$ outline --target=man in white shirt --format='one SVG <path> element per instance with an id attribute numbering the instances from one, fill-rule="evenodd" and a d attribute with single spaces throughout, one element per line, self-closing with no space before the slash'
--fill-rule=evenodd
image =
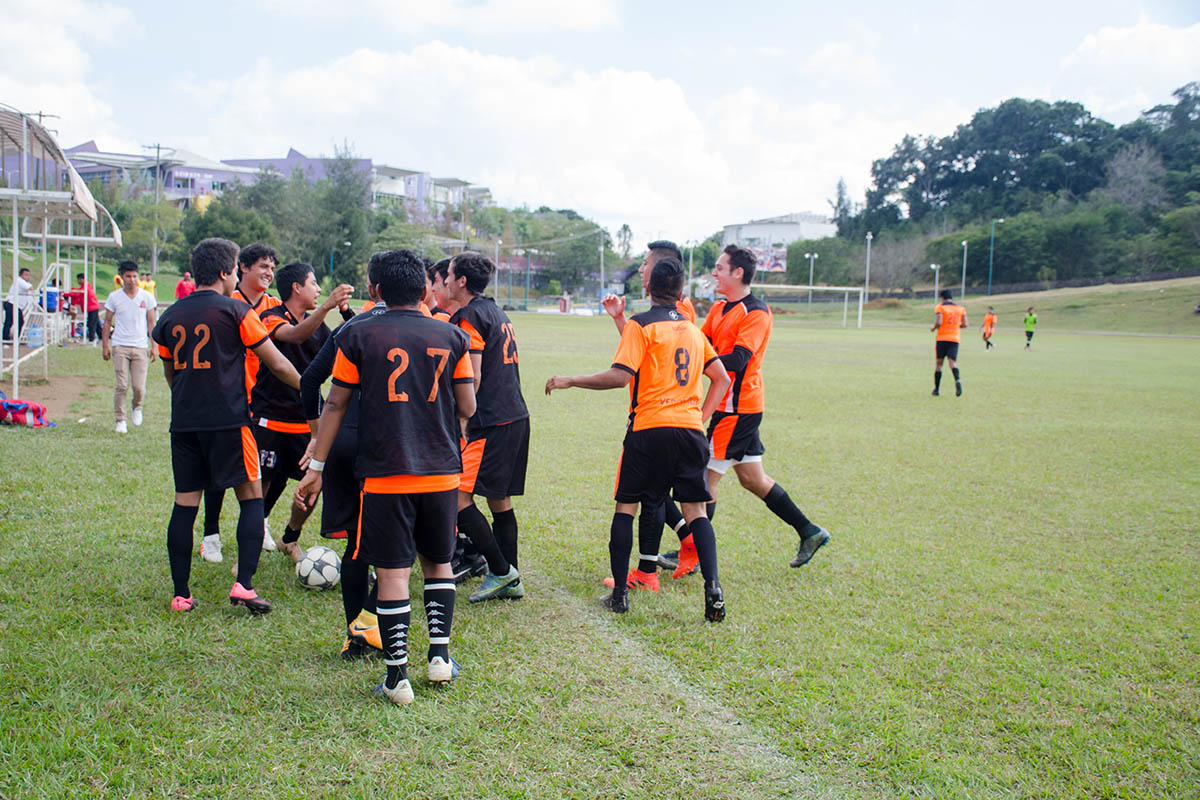
<path id="1" fill-rule="evenodd" d="M 24 268 L 19 271 L 19 275 L 16 281 L 10 288 L 4 303 L 3 340 L 10 341 L 24 326 L 24 317 L 34 304 L 36 297 L 31 280 L 31 272 L 28 268 Z M 15 334 L 11 328 L 15 309 L 17 320 L 17 330 Z"/>
<path id="2" fill-rule="evenodd" d="M 114 404 L 117 433 L 126 433 L 125 400 L 132 376 L 133 392 L 131 421 L 136 427 L 143 422 L 143 406 L 148 366 L 155 357 L 154 347 L 148 347 L 148 332 L 153 330 L 156 320 L 156 301 L 152 294 L 138 285 L 138 267 L 134 261 L 122 261 L 118 267 L 123 288 L 110 293 L 105 304 L 105 317 L 101 332 L 104 360 L 113 360 L 116 377 Z"/>

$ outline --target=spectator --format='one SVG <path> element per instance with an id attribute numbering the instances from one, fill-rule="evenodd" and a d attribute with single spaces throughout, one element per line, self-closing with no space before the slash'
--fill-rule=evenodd
<path id="1" fill-rule="evenodd" d="M 175 297 L 177 300 L 182 299 L 190 295 L 196 288 L 191 276 L 191 272 L 185 272 L 182 279 L 177 283 L 175 291 Z"/>
<path id="2" fill-rule="evenodd" d="M 133 398 L 131 420 L 134 426 L 141 426 L 148 364 L 154 359 L 154 350 L 147 347 L 149 331 L 153 329 L 156 319 L 156 301 L 148 291 L 139 287 L 137 263 L 124 260 L 118 267 L 124 286 L 109 295 L 105 304 L 106 314 L 101 330 L 104 360 L 113 360 L 116 377 L 114 396 L 115 428 L 116 433 L 126 433 L 125 398 L 132 379 Z M 112 330 L 112 342 L 110 347 L 110 326 Z"/>
<path id="3" fill-rule="evenodd" d="M 23 267 L 19 272 L 16 282 L 11 286 L 6 299 L 3 304 L 3 340 L 7 342 L 12 341 L 14 334 L 12 330 L 13 315 L 15 308 L 17 321 L 17 330 L 14 336 L 19 336 L 21 330 L 24 326 L 24 318 L 36 301 L 36 297 L 31 280 L 31 270 Z"/>
<path id="4" fill-rule="evenodd" d="M 76 277 L 77 283 L 77 293 L 80 297 L 80 306 L 86 313 L 86 322 L 87 340 L 96 346 L 100 335 L 99 303 L 93 287 L 85 280 L 85 273 L 78 273 Z"/>

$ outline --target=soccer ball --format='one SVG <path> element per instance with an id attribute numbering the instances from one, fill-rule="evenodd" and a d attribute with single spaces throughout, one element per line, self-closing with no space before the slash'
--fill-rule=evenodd
<path id="1" fill-rule="evenodd" d="M 315 546 L 308 549 L 296 566 L 296 573 L 298 582 L 303 588 L 318 590 L 328 589 L 337 585 L 340 579 L 340 572 L 341 560 L 333 550 L 324 546 Z"/>

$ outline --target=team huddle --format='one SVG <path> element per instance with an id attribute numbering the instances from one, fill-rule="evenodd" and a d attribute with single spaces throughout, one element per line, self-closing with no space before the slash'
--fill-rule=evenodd
<path id="1" fill-rule="evenodd" d="M 430 265 L 406 249 L 375 253 L 367 266 L 369 304 L 356 315 L 348 307 L 352 287 L 340 285 L 318 306 L 319 289 L 312 266 L 297 262 L 278 269 L 273 249 L 213 238 L 198 243 L 190 256 L 196 291 L 168 308 L 153 330 L 172 397 L 171 452 L 176 496 L 166 535 L 176 611 L 191 611 L 197 603 L 189 588 L 193 526 L 203 497 L 206 509 L 202 558 L 221 561 L 219 515 L 224 490 L 232 487 L 239 503 L 235 580 L 228 600 L 259 615 L 272 607 L 252 586 L 261 551 L 277 548 L 264 521 L 290 478 L 299 480 L 279 549 L 299 562 L 301 530 L 322 492 L 321 536 L 346 541 L 341 578 L 347 633 L 341 656 L 354 659 L 370 648 L 382 651 L 387 673 L 374 691 L 396 704 L 413 702 L 408 674 L 409 580 L 413 563 L 420 561 L 428 636 L 426 678 L 432 684 L 449 684 L 460 672 L 449 648 L 458 583 L 480 573 L 484 578 L 468 600 L 520 599 L 527 591 L 518 568 L 518 527 L 511 497 L 523 495 L 530 437 L 529 413 L 521 392 L 515 331 L 507 315 L 484 293 L 496 270 L 489 258 L 470 250 Z M 603 300 L 621 335 L 610 369 L 593 375 L 549 378 L 545 393 L 573 386 L 596 389 L 630 386 L 630 409 L 618 474 L 610 539 L 611 592 L 600 602 L 613 613 L 627 611 L 629 589 L 657 590 L 660 566 L 681 577 L 699 568 L 704 577 L 705 619 L 716 623 L 726 616 L 713 523 L 717 484 L 728 469 L 799 535 L 793 567 L 805 564 L 831 536 L 807 518 L 762 467 L 763 357 L 773 324 L 770 309 L 749 291 L 756 257 L 746 249 L 728 246 L 714 269 L 720 300 L 697 328 L 694 307 L 682 296 L 684 273 L 679 251 L 671 242 L 654 242 L 641 269 L 653 306 L 625 321 L 623 299 L 610 295 Z M 672 527 L 681 541 L 677 552 L 658 553 L 664 523 Z M 638 567 L 630 572 L 634 515 L 640 505 Z M 330 332 L 325 316 L 337 308 L 345 320 Z M 492 520 L 476 506 L 475 495 L 485 498 Z M 273 275 L 280 299 L 265 294 Z M 321 386 L 333 380 L 323 402 Z"/>

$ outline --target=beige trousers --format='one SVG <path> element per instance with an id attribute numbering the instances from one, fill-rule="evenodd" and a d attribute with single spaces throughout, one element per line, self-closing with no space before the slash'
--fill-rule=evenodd
<path id="1" fill-rule="evenodd" d="M 114 395 L 114 409 L 116 422 L 121 422 L 126 419 L 125 404 L 126 395 L 130 387 L 131 378 L 133 394 L 132 407 L 139 407 L 143 404 L 149 360 L 149 351 L 144 347 L 112 346 L 112 358 L 116 379 Z"/>

